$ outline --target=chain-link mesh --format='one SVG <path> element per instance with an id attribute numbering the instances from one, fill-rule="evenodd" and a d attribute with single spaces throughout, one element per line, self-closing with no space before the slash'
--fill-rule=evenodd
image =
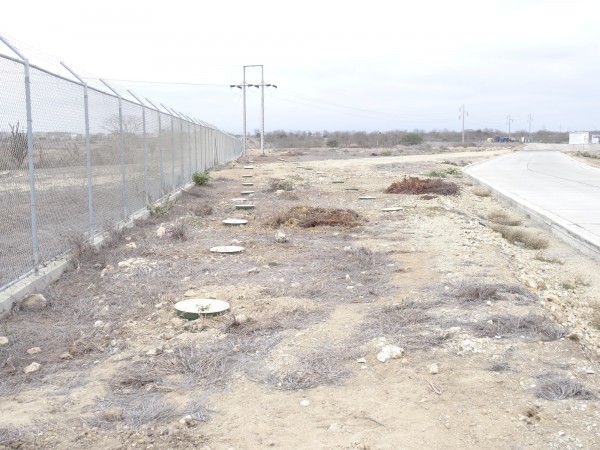
<path id="1" fill-rule="evenodd" d="M 86 88 L 81 84 L 32 66 L 30 70 L 31 149 L 27 134 L 26 67 L 24 62 L 0 55 L 0 218 L 0 291 L 54 258 L 72 249 L 76 243 L 91 239 L 165 196 L 189 183 L 194 172 L 207 170 L 215 165 L 238 157 L 242 150 L 241 141 L 220 131 L 118 97 L 94 88 Z M 87 90 L 89 133 L 86 133 L 85 94 Z"/>

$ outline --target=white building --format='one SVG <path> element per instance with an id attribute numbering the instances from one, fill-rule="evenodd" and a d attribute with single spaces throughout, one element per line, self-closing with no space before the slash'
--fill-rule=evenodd
<path id="1" fill-rule="evenodd" d="M 581 145 L 594 144 L 600 144 L 600 134 L 597 132 L 569 132 L 569 144 Z"/>
<path id="2" fill-rule="evenodd" d="M 591 133 L 589 132 L 570 132 L 569 135 L 569 144 L 589 144 L 590 142 Z"/>

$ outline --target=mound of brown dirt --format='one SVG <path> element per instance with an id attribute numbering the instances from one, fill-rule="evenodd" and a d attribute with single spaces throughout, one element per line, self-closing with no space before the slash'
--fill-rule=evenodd
<path id="1" fill-rule="evenodd" d="M 363 219 L 357 212 L 349 209 L 339 209 L 302 206 L 294 206 L 285 212 L 272 217 L 267 221 L 267 225 L 272 227 L 289 226 L 295 226 L 303 228 L 310 228 L 320 226 L 331 226 L 354 227 L 360 225 Z"/>
<path id="2" fill-rule="evenodd" d="M 387 193 L 397 193 L 418 195 L 423 194 L 456 195 L 459 191 L 459 186 L 452 182 L 444 181 L 440 179 L 421 179 L 418 177 L 406 177 L 401 181 L 392 183 L 384 192 Z"/>

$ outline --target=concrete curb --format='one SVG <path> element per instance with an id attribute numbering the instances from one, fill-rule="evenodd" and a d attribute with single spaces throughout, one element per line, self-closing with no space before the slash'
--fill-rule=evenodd
<path id="1" fill-rule="evenodd" d="M 11 312 L 17 302 L 34 293 L 42 290 L 59 279 L 64 272 L 71 266 L 71 255 L 66 255 L 48 263 L 43 267 L 39 269 L 38 273 L 30 275 L 10 286 L 0 293 L 0 318 Z M 119 224 L 117 229 L 128 228 L 133 228 L 136 220 L 142 220 L 150 217 L 150 212 L 146 207 L 131 216 L 128 221 Z M 156 202 L 153 206 L 159 206 L 170 200 L 176 200 L 182 196 L 182 192 L 194 186 L 194 183 L 188 183 L 176 192 Z M 99 248 L 108 236 L 107 232 L 95 237 L 93 245 Z"/>
<path id="2" fill-rule="evenodd" d="M 501 188 L 493 184 L 483 180 L 468 172 L 469 168 L 476 165 L 477 163 L 463 168 L 463 173 L 469 178 L 486 187 L 498 198 L 509 205 L 517 207 L 526 213 L 544 228 L 563 241 L 572 246 L 582 253 L 595 259 L 600 260 L 600 243 L 597 243 L 595 237 L 585 230 L 575 224 L 565 220 L 522 199 L 518 198 Z"/>

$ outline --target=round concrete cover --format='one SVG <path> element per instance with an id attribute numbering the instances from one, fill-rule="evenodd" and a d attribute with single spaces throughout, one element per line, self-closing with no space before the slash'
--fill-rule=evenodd
<path id="1" fill-rule="evenodd" d="M 237 246 L 220 246 L 211 248 L 210 249 L 211 252 L 222 253 L 239 253 L 243 251 L 245 247 Z"/>
<path id="2" fill-rule="evenodd" d="M 212 315 L 223 312 L 229 309 L 230 307 L 229 303 L 224 300 L 192 298 L 194 299 L 186 299 L 175 304 L 175 309 L 180 313 L 186 313 L 204 315 Z"/>
<path id="3" fill-rule="evenodd" d="M 248 221 L 243 219 L 231 219 L 230 218 L 223 220 L 223 222 L 226 225 L 243 225 L 248 223 Z"/>

